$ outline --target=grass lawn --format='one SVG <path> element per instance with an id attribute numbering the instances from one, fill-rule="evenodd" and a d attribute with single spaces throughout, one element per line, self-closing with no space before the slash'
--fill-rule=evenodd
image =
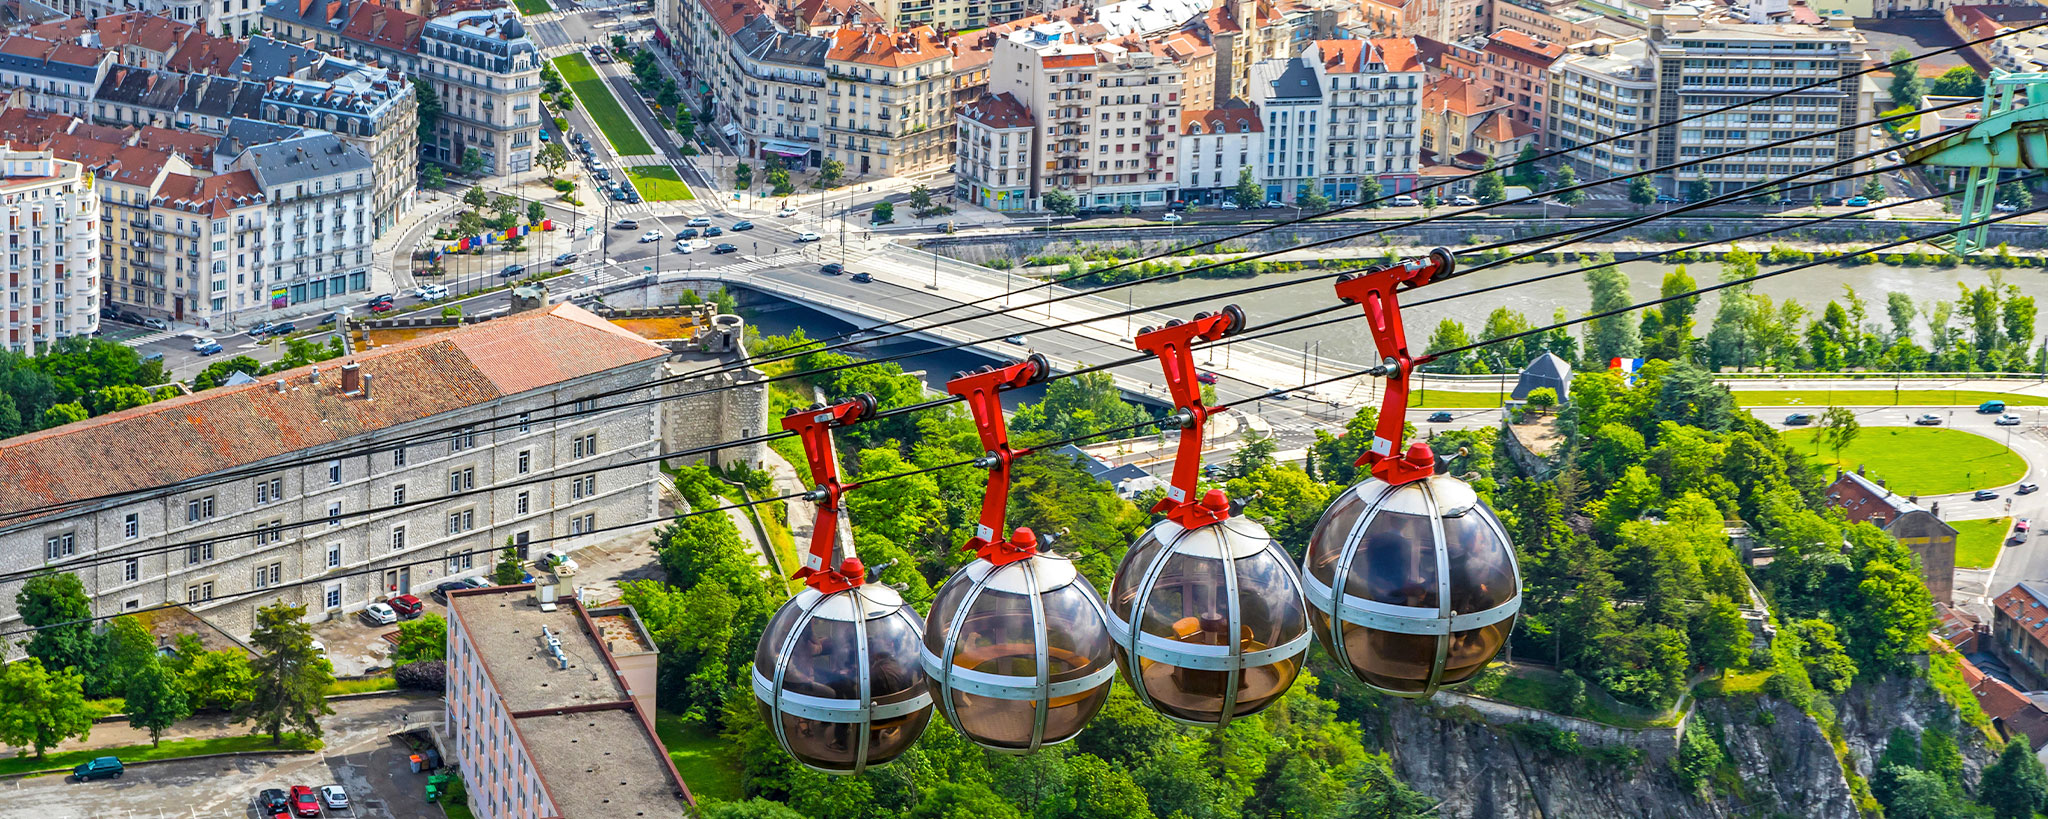
<path id="1" fill-rule="evenodd" d="M 127 764 L 145 760 L 164 759 L 242 751 L 261 751 L 318 748 L 321 743 L 317 740 L 289 733 L 281 745 L 273 746 L 268 736 L 240 736 L 200 739 L 166 740 L 158 748 L 145 745 L 52 753 L 40 761 L 29 755 L 0 759 L 0 774 L 73 767 L 94 758 L 105 756 L 117 756 Z"/>
<path id="2" fill-rule="evenodd" d="M 2011 525 L 2011 517 L 2000 517 L 1991 519 L 1956 521 L 1948 522 L 1959 531 L 1955 559 L 1957 568 L 1988 568 L 1993 565 L 2003 547 Z"/>
<path id="3" fill-rule="evenodd" d="M 1890 490 L 1909 495 L 1932 495 L 1953 493 L 2013 483 L 2025 475 L 2025 461 L 1993 439 L 1945 428 L 1911 427 L 1864 427 L 1858 437 L 1836 459 L 1831 449 L 1823 447 L 1814 455 L 1818 428 L 1787 431 L 1784 439 L 1795 449 L 1807 453 L 1820 467 L 1839 467 L 1848 471 L 1863 466 L 1868 476 L 1887 479 Z M 1941 453 L 1939 458 L 1927 458 L 1927 453 Z"/>
<path id="4" fill-rule="evenodd" d="M 448 819 L 474 819 L 474 815 L 471 810 L 464 805 L 456 805 L 443 803 L 442 806 Z M 521 0 L 522 5 L 526 0 Z"/>
<path id="5" fill-rule="evenodd" d="M 548 0 L 515 0 L 515 4 L 521 14 L 526 15 L 537 15 L 546 13 L 553 10 Z"/>
<path id="6" fill-rule="evenodd" d="M 1737 403 L 1743 406 L 1802 406 L 1820 408 L 1831 406 L 1963 406 L 1974 407 L 1988 400 L 2002 400 L 2013 406 L 2037 406 L 2048 402 L 2033 396 L 1966 390 L 1904 390 L 1896 392 L 1886 389 L 1793 390 L 1738 389 L 1734 390 Z"/>
<path id="7" fill-rule="evenodd" d="M 692 793 L 700 802 L 708 798 L 724 800 L 740 800 L 743 796 L 739 773 L 723 754 L 724 744 L 718 737 L 702 730 L 685 725 L 682 716 L 666 710 L 658 710 L 656 724 L 658 737 L 666 748 L 674 764 Z"/>
<path id="8" fill-rule="evenodd" d="M 675 169 L 667 166 L 637 166 L 624 169 L 626 174 L 646 201 L 671 201 L 696 199 L 689 186 L 680 179 Z"/>
<path id="9" fill-rule="evenodd" d="M 1409 402 L 1410 408 L 1447 409 L 1462 409 L 1495 408 L 1501 406 L 1501 393 L 1497 391 L 1464 391 L 1424 389 L 1411 391 Z"/>
<path id="10" fill-rule="evenodd" d="M 1728 671 L 1721 676 L 1702 683 L 1695 690 L 1695 697 L 1729 696 L 1760 693 L 1764 684 L 1772 675 L 1772 671 Z"/>
<path id="11" fill-rule="evenodd" d="M 390 673 L 360 679 L 337 680 L 328 686 L 324 693 L 329 696 L 343 694 L 355 694 L 396 689 L 395 677 Z"/>
<path id="12" fill-rule="evenodd" d="M 641 134 L 631 117 L 617 100 L 606 83 L 595 71 L 586 54 L 575 52 L 554 59 L 557 70 L 582 101 L 586 114 L 598 125 L 618 156 L 634 156 L 651 154 L 655 151 Z"/>

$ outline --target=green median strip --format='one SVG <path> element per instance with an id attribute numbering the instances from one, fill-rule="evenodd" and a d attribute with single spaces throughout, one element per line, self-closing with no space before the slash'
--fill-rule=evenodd
<path id="1" fill-rule="evenodd" d="M 585 54 L 577 51 L 554 59 L 557 70 L 582 102 L 584 111 L 598 126 L 618 156 L 640 156 L 654 154 L 654 149 L 641 133 L 628 113 L 613 94 L 608 84 L 596 71 Z"/>
<path id="2" fill-rule="evenodd" d="M 1817 442 L 1818 428 L 1789 430 L 1784 437 L 1787 446 L 1805 454 L 1819 466 L 1854 471 L 1861 467 L 1871 480 L 1885 479 L 1890 490 L 1905 495 L 1939 495 L 2003 486 L 2017 481 L 2026 474 L 2026 462 L 1999 441 L 1974 434 L 1937 427 L 1887 427 L 1865 426 L 1838 455 L 1833 448 Z M 1940 457 L 1929 457 L 1927 453 L 1940 453 Z"/>
<path id="3" fill-rule="evenodd" d="M 1993 566 L 2006 541 L 2011 525 L 2011 518 L 2000 517 L 1980 520 L 1948 521 L 1959 532 L 1954 563 L 1957 568 L 1983 569 Z"/>
<path id="4" fill-rule="evenodd" d="M 553 10 L 548 0 L 515 0 L 515 4 L 521 14 L 530 16 L 548 13 Z"/>
<path id="5" fill-rule="evenodd" d="M 688 185 L 682 181 L 674 168 L 665 166 L 636 166 L 625 169 L 626 174 L 640 194 L 646 201 L 675 201 L 696 199 Z"/>

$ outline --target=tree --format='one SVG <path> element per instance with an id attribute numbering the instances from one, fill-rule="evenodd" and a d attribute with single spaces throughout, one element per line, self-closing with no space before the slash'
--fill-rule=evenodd
<path id="1" fill-rule="evenodd" d="M 1705 608 L 1696 614 L 1692 626 L 1691 642 L 1694 656 L 1698 662 L 1710 668 L 1724 670 L 1737 667 L 1746 661 L 1752 636 L 1739 608 L 1731 599 L 1715 594 Z"/>
<path id="2" fill-rule="evenodd" d="M 1634 358 L 1640 348 L 1639 325 L 1625 313 L 1592 320 L 1587 330 L 1586 355 L 1592 362 L 1603 363 L 1612 358 Z M 1607 263 L 1585 274 L 1591 297 L 1590 315 L 1596 315 L 1626 308 L 1632 304 L 1628 275 L 1612 264 L 1612 256 L 1604 256 Z"/>
<path id="3" fill-rule="evenodd" d="M 97 713 L 86 705 L 82 675 L 75 669 L 48 670 L 40 659 L 30 657 L 0 666 L 0 701 L 7 704 L 0 711 L 0 742 L 17 748 L 32 749 L 37 760 L 44 758 L 47 750 L 72 737 L 87 738 Z"/>
<path id="4" fill-rule="evenodd" d="M 820 167 L 819 182 L 822 187 L 835 187 L 840 183 L 846 173 L 846 166 L 844 161 L 834 159 L 825 161 Z M 929 203 L 929 194 L 927 193 L 927 206 Z"/>
<path id="5" fill-rule="evenodd" d="M 1890 68 L 1893 78 L 1887 90 L 1895 106 L 1920 108 L 1925 92 L 1925 85 L 1919 76 L 1917 63 L 1912 60 L 1912 53 L 1902 48 L 1891 53 L 1889 62 L 1894 63 Z"/>
<path id="6" fill-rule="evenodd" d="M 1883 201 L 1887 196 L 1885 188 L 1881 180 L 1874 176 L 1869 178 L 1861 190 L 1861 195 L 1873 202 Z"/>
<path id="7" fill-rule="evenodd" d="M 1840 459 L 1840 451 L 1851 444 L 1860 434 L 1860 425 L 1854 412 L 1847 407 L 1831 406 L 1822 414 L 1820 439 L 1834 450 L 1836 460 Z"/>
<path id="8" fill-rule="evenodd" d="M 439 614 L 427 613 L 418 618 L 400 623 L 398 643 L 390 650 L 390 658 L 393 665 L 403 665 L 415 662 L 446 659 L 447 621 Z"/>
<path id="9" fill-rule="evenodd" d="M 569 154 L 559 139 L 550 142 L 537 152 L 535 159 L 547 172 L 547 178 L 552 182 L 569 162 Z"/>
<path id="10" fill-rule="evenodd" d="M 875 224 L 885 224 L 893 220 L 894 204 L 890 202 L 884 201 L 875 204 L 872 211 L 871 221 Z"/>
<path id="11" fill-rule="evenodd" d="M 1525 398 L 1527 405 L 1538 413 L 1546 413 L 1557 405 L 1559 397 L 1555 389 L 1548 387 L 1540 387 L 1530 391 Z"/>
<path id="12" fill-rule="evenodd" d="M 1674 772 L 1690 791 L 1698 792 L 1702 786 L 1710 782 L 1714 772 L 1727 761 L 1726 753 L 1703 722 L 1694 722 L 1686 727 L 1680 738 L 1679 752 L 1671 761 Z"/>
<path id="13" fill-rule="evenodd" d="M 1578 184 L 1574 169 L 1569 165 L 1562 165 L 1559 170 L 1556 179 L 1556 186 L 1558 190 L 1554 197 L 1560 203 L 1569 206 L 1574 206 L 1583 202 L 1586 196 L 1583 190 L 1573 188 Z"/>
<path id="14" fill-rule="evenodd" d="M 78 575 L 66 572 L 37 575 L 26 581 L 14 598 L 24 626 L 37 629 L 25 647 L 28 656 L 42 660 L 49 668 L 99 672 L 103 642 L 94 632 L 92 607 Z"/>
<path id="15" fill-rule="evenodd" d="M 1064 191 L 1056 189 L 1046 189 L 1041 196 L 1041 203 L 1044 209 L 1059 216 L 1070 217 L 1078 215 L 1080 208 L 1078 200 L 1075 196 Z"/>
<path id="16" fill-rule="evenodd" d="M 2006 743 L 1997 760 L 1983 771 L 1977 791 L 1977 801 L 1991 808 L 1995 819 L 2032 819 L 2035 813 L 2048 807 L 2048 773 L 2039 759 L 2030 751 L 2028 739 L 2018 738 Z"/>
<path id="17" fill-rule="evenodd" d="M 1541 186 L 1544 180 L 1544 175 L 1537 163 L 1542 153 L 1533 143 L 1523 147 L 1512 165 L 1514 172 L 1507 180 L 1510 184 L 1536 189 Z"/>
<path id="18" fill-rule="evenodd" d="M 41 420 L 41 428 L 48 429 L 85 420 L 90 416 L 81 404 L 75 402 L 54 404 L 44 411 Z"/>
<path id="19" fill-rule="evenodd" d="M 909 202 L 915 212 L 921 217 L 927 213 L 932 207 L 932 192 L 928 187 L 920 183 L 909 192 Z"/>
<path id="20" fill-rule="evenodd" d="M 682 99 L 681 94 L 674 81 L 663 76 L 658 83 L 658 89 L 656 93 L 656 103 L 662 110 L 672 110 L 680 112 L 679 105 Z"/>
<path id="21" fill-rule="evenodd" d="M 1372 176 L 1365 176 L 1359 183 L 1357 191 L 1357 197 L 1363 208 L 1370 209 L 1378 209 L 1382 204 L 1379 200 L 1384 196 L 1383 187 L 1377 178 Z"/>
<path id="22" fill-rule="evenodd" d="M 159 745 L 162 731 L 191 714 L 190 701 L 175 675 L 159 658 L 152 656 L 149 661 L 131 673 L 126 684 L 124 706 L 130 726 L 150 731 L 153 746 Z"/>
<path id="23" fill-rule="evenodd" d="M 269 733 L 274 744 L 280 744 L 287 726 L 315 737 L 323 735 L 318 717 L 334 713 L 324 699 L 324 690 L 334 681 L 331 665 L 313 650 L 310 626 L 304 622 L 305 607 L 276 603 L 258 609 L 250 643 L 259 653 L 251 665 L 255 678 L 250 700 L 235 710 L 235 721 L 253 720 L 252 733 Z"/>
<path id="24" fill-rule="evenodd" d="M 1474 197 L 1482 204 L 1495 204 L 1505 200 L 1505 183 L 1493 160 L 1489 158 L 1485 165 L 1481 175 L 1474 186 Z"/>
<path id="25" fill-rule="evenodd" d="M 179 661 L 173 664 L 179 672 L 181 684 L 192 708 L 231 712 L 248 702 L 255 683 L 255 674 L 247 654 L 239 649 L 224 649 L 208 652 L 200 650 L 195 641 L 189 654 L 181 652 Z"/>
<path id="26" fill-rule="evenodd" d="M 1685 183 L 1685 192 L 1684 197 L 1688 203 L 1703 202 L 1713 197 L 1713 185 L 1703 178 L 1696 177 Z"/>
<path id="27" fill-rule="evenodd" d="M 1751 202 L 1769 207 L 1778 205 L 1783 199 L 1779 185 L 1772 185 L 1757 193 L 1751 197 Z"/>
<path id="28" fill-rule="evenodd" d="M 1890 819 L 1949 819 L 1958 815 L 1960 807 L 1945 782 L 1936 774 L 1916 769 L 1893 766 L 1880 769 L 1879 776 L 1888 775 L 1892 781 L 1890 801 L 1886 802 L 1884 815 Z"/>
<path id="29" fill-rule="evenodd" d="M 127 384 L 115 384 L 94 391 L 90 399 L 90 409 L 95 416 L 149 404 L 155 400 L 155 396 L 144 387 Z"/>
<path id="30" fill-rule="evenodd" d="M 540 201 L 532 201 L 527 203 L 526 210 L 526 218 L 529 225 L 536 226 L 549 217 L 545 207 Z"/>
<path id="31" fill-rule="evenodd" d="M 1473 344 L 1471 337 L 1462 323 L 1452 318 L 1444 318 L 1439 321 L 1428 342 L 1426 353 L 1434 355 Z M 1455 373 L 1468 372 L 1469 361 L 1475 357 L 1475 352 L 1469 351 L 1449 353 L 1426 366 L 1432 371 Z"/>
<path id="32" fill-rule="evenodd" d="M 1153 815 L 1146 798 L 1146 794 L 1121 767 L 1117 767 L 1091 755 L 1081 754 L 1070 757 L 1068 801 L 1057 814 L 1078 819 L 1152 819 Z"/>
<path id="33" fill-rule="evenodd" d="M 472 212 L 480 213 L 482 209 L 490 203 L 490 195 L 480 186 L 473 186 L 464 193 L 462 201 L 469 207 Z"/>
<path id="34" fill-rule="evenodd" d="M 2033 197 L 2029 188 L 2021 181 L 2012 181 L 2001 185 L 1998 189 L 1997 202 L 2018 210 L 2027 210 L 2033 207 Z"/>
<path id="35" fill-rule="evenodd" d="M 1318 191 L 1313 189 L 1304 188 L 1297 196 L 1297 203 L 1304 211 L 1321 212 L 1330 208 L 1330 200 Z"/>
<path id="36" fill-rule="evenodd" d="M 498 562 L 493 570 L 493 579 L 497 585 L 510 585 L 520 583 L 526 576 L 525 568 L 519 557 L 518 550 L 512 538 L 508 536 L 505 547 Z"/>
<path id="37" fill-rule="evenodd" d="M 480 151 L 474 147 L 466 147 L 460 159 L 460 168 L 464 174 L 474 176 L 484 169 L 486 162 Z"/>
<path id="38" fill-rule="evenodd" d="M 417 122 L 416 133 L 417 139 L 421 146 L 436 144 L 435 131 L 443 108 L 431 83 L 421 77 L 416 76 L 411 79 L 415 89 Z"/>
<path id="39" fill-rule="evenodd" d="M 1627 197 L 1630 202 L 1640 207 L 1647 207 L 1656 204 L 1657 194 L 1654 184 L 1645 176 L 1637 176 L 1629 184 Z"/>
<path id="40" fill-rule="evenodd" d="M 1983 97 L 1985 87 L 1983 80 L 1970 66 L 1958 65 L 1950 68 L 1940 76 L 1927 84 L 1926 91 L 1929 96 Z"/>
<path id="41" fill-rule="evenodd" d="M 477 212 L 465 210 L 457 214 L 455 229 L 457 237 L 478 237 L 485 228 L 484 220 Z"/>
<path id="42" fill-rule="evenodd" d="M 735 185 L 737 189 L 745 190 L 751 188 L 753 172 L 752 166 L 745 162 L 739 162 L 734 165 Z"/>
<path id="43" fill-rule="evenodd" d="M 501 221 L 514 216 L 521 211 L 518 199 L 507 194 L 497 194 L 491 200 L 490 207 L 498 216 Z"/>
<path id="44" fill-rule="evenodd" d="M 1256 178 L 1251 167 L 1247 166 L 1240 169 L 1238 180 L 1229 194 L 1239 207 L 1247 210 L 1262 206 L 1266 200 L 1265 191 Z"/>
<path id="45" fill-rule="evenodd" d="M 108 680 L 108 690 L 125 690 L 126 677 L 144 665 L 158 658 L 157 641 L 136 616 L 124 615 L 110 620 L 103 638 L 102 675 Z"/>

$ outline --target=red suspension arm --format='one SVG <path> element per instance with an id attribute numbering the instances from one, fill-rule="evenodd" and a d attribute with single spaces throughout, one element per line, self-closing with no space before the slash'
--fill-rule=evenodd
<path id="1" fill-rule="evenodd" d="M 1201 313 L 1185 324 L 1176 320 L 1163 327 L 1141 331 L 1134 340 L 1137 348 L 1158 358 L 1177 413 L 1181 430 L 1172 480 L 1166 495 L 1152 510 L 1190 529 L 1220 521 L 1229 515 L 1227 505 L 1220 497 L 1196 502 L 1191 498 L 1200 476 L 1204 424 L 1213 410 L 1203 404 L 1199 376 L 1193 361 L 1192 346 L 1197 340 L 1213 341 L 1241 333 L 1247 324 L 1245 313 L 1234 304 L 1215 314 Z"/>
<path id="2" fill-rule="evenodd" d="M 874 416 L 875 398 L 861 393 L 830 406 L 792 412 L 782 419 L 782 428 L 799 433 L 815 488 L 804 497 L 817 505 L 817 511 L 810 549 L 803 557 L 803 564 L 792 576 L 827 594 L 862 585 L 865 571 L 857 557 L 853 556 L 850 539 L 843 543 L 839 519 L 844 510 L 842 498 L 843 488 L 838 478 L 836 456 L 831 435 L 832 430 Z"/>
<path id="3" fill-rule="evenodd" d="M 1455 272 L 1455 257 L 1448 249 L 1438 248 L 1425 257 L 1372 268 L 1340 277 L 1334 289 L 1343 302 L 1361 305 L 1381 359 L 1380 369 L 1387 381 L 1372 443 L 1355 464 L 1371 466 L 1371 474 L 1390 484 L 1404 484 L 1433 474 L 1435 458 L 1424 442 L 1415 442 L 1398 457 L 1394 454 L 1402 442 L 1409 388 L 1408 378 L 1414 365 L 1430 361 L 1429 355 L 1418 358 L 1411 355 L 1396 293 L 1449 277 Z"/>
<path id="4" fill-rule="evenodd" d="M 998 368 L 991 367 L 972 374 L 962 374 L 947 383 L 947 392 L 963 398 L 973 418 L 985 455 L 977 464 L 990 470 L 976 533 L 963 546 L 964 550 L 977 551 L 978 557 L 998 566 L 1005 565 L 1036 554 L 1036 539 L 1029 529 L 1020 528 L 1013 533 L 1006 527 L 1007 502 L 1011 478 L 1011 461 L 1022 452 L 1011 450 L 1000 395 L 1002 391 L 1045 381 L 1051 374 L 1049 362 L 1042 354 L 1034 354 L 1027 359 Z"/>

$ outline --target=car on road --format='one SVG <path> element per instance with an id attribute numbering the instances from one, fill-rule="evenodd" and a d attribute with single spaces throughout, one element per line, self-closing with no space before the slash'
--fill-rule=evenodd
<path id="1" fill-rule="evenodd" d="M 1932 414 L 1924 414 L 1915 419 L 1914 424 L 1918 425 L 1933 426 L 1942 424 L 1940 416 Z"/>
<path id="2" fill-rule="evenodd" d="M 805 231 L 800 233 L 795 240 L 800 243 L 815 242 L 820 241 L 821 237 L 817 233 Z"/>
<path id="3" fill-rule="evenodd" d="M 1685 201 L 1679 197 L 1667 194 L 1658 194 L 1655 199 L 1655 204 L 1681 204 Z"/>
<path id="4" fill-rule="evenodd" d="M 295 817 L 319 817 L 321 813 L 321 807 L 315 791 L 308 786 L 296 785 L 291 788 L 291 796 Z"/>
<path id="5" fill-rule="evenodd" d="M 1974 492 L 1971 499 L 1975 501 L 1981 501 L 1997 499 L 1999 496 L 1997 492 L 1989 489 L 1981 489 Z"/>
<path id="6" fill-rule="evenodd" d="M 597 61 L 601 63 L 612 63 L 614 58 L 607 52 L 599 51 L 595 56 Z"/>
<path id="7" fill-rule="evenodd" d="M 125 770 L 120 758 L 113 756 L 97 757 L 75 767 L 72 774 L 74 780 L 80 782 L 105 778 L 120 778 Z"/>
<path id="8" fill-rule="evenodd" d="M 2005 413 L 2007 406 L 2005 402 L 2001 400 L 1993 399 L 1980 403 L 1976 411 L 1980 414 L 2000 414 Z"/>
<path id="9" fill-rule="evenodd" d="M 1468 195 L 1456 195 L 1451 200 L 1452 206 L 1475 206 L 1479 204 L 1479 201 Z"/>
<path id="10" fill-rule="evenodd" d="M 1292 396 L 1286 388 L 1274 388 L 1264 395 L 1265 398 L 1276 400 L 1290 400 Z"/>
<path id="11" fill-rule="evenodd" d="M 794 207 L 786 205 L 777 211 L 777 216 L 787 218 L 792 217 L 798 214 L 798 210 Z"/>
<path id="12" fill-rule="evenodd" d="M 373 314 L 381 314 L 387 312 L 396 311 L 395 303 L 389 302 L 380 302 L 368 308 L 368 311 Z"/>
<path id="13" fill-rule="evenodd" d="M 246 331 L 246 335 L 251 338 L 260 338 L 263 334 L 267 333 L 272 325 L 268 320 L 260 321 Z"/>
<path id="14" fill-rule="evenodd" d="M 638 241 L 641 243 L 659 242 L 663 237 L 661 232 L 657 230 L 652 230 L 644 232 Z"/>
<path id="15" fill-rule="evenodd" d="M 402 619 L 412 619 L 419 616 L 423 611 L 423 603 L 417 596 L 410 594 L 403 594 L 392 598 L 388 603 L 391 608 Z"/>
<path id="16" fill-rule="evenodd" d="M 289 321 L 273 325 L 266 334 L 269 337 L 285 336 L 296 332 L 296 327 L 294 322 Z"/>
<path id="17" fill-rule="evenodd" d="M 192 347 L 193 351 L 197 351 L 206 347 L 218 344 L 214 338 L 203 336 L 198 336 L 193 338 Z"/>
<path id="18" fill-rule="evenodd" d="M 705 228 L 703 235 L 707 237 L 714 237 L 723 235 L 724 230 L 717 226 L 710 226 Z"/>
<path id="19" fill-rule="evenodd" d="M 539 139 L 543 142 L 551 142 L 552 139 L 549 133 L 544 129 L 539 132 Z"/>
<path id="20" fill-rule="evenodd" d="M 1823 206 L 1842 206 L 1846 200 L 1841 197 L 1825 197 L 1817 203 Z"/>
<path id="21" fill-rule="evenodd" d="M 365 306 L 373 306 L 381 302 L 392 302 L 396 298 L 394 294 L 380 294 L 369 299 Z"/>
<path id="22" fill-rule="evenodd" d="M 2022 424 L 2022 420 L 2019 416 L 2009 413 L 2000 416 L 1994 423 L 1998 426 L 2016 426 Z"/>
<path id="23" fill-rule="evenodd" d="M 679 239 L 675 241 L 674 251 L 678 253 L 687 255 L 694 253 L 694 248 L 691 242 L 685 239 Z"/>
<path id="24" fill-rule="evenodd" d="M 165 320 L 158 318 L 145 318 L 142 322 L 143 325 L 156 330 L 164 330 L 168 329 L 168 325 Z"/>
<path id="25" fill-rule="evenodd" d="M 622 202 L 626 202 L 629 198 L 627 192 L 621 190 L 613 193 L 611 198 L 615 201 Z"/>
<path id="26" fill-rule="evenodd" d="M 617 230 L 637 230 L 639 227 L 638 221 L 631 219 L 621 219 L 613 223 L 612 229 Z"/>
<path id="27" fill-rule="evenodd" d="M 332 784 L 320 787 L 319 792 L 324 805 L 329 811 L 340 810 L 348 810 L 351 806 L 346 791 L 340 785 Z"/>
<path id="28" fill-rule="evenodd" d="M 844 272 L 844 266 L 840 263 L 835 262 L 824 264 L 821 268 L 821 272 L 827 275 L 837 276 Z"/>
<path id="29" fill-rule="evenodd" d="M 1169 212 L 1162 215 L 1162 221 L 1168 223 L 1178 223 L 1183 221 L 1183 217 L 1177 213 Z"/>
<path id="30" fill-rule="evenodd" d="M 511 264 L 502 269 L 498 275 L 501 278 L 516 278 L 525 275 L 527 270 L 526 266 L 521 264 Z"/>
<path id="31" fill-rule="evenodd" d="M 1417 206 L 1421 203 L 1414 197 L 1406 194 L 1401 194 L 1392 198 L 1390 205 L 1396 207 L 1412 207 Z"/>
<path id="32" fill-rule="evenodd" d="M 1888 151 L 1883 155 L 1884 161 L 1892 163 L 1897 163 L 1901 162 L 1901 156 L 1895 151 Z"/>
<path id="33" fill-rule="evenodd" d="M 735 244 L 727 243 L 720 243 L 712 248 L 713 255 L 736 253 L 738 249 Z"/>
<path id="34" fill-rule="evenodd" d="M 2001 213 L 2015 213 L 2020 209 L 2016 206 L 2008 203 L 2001 202 L 1994 204 L 1994 210 Z"/>
<path id="35" fill-rule="evenodd" d="M 1010 344 L 1020 346 L 1025 346 L 1026 342 L 1024 336 L 1020 335 L 1013 335 L 1005 338 L 1004 341 Z"/>
<path id="36" fill-rule="evenodd" d="M 1198 373 L 1197 378 L 1198 383 L 1206 385 L 1212 385 L 1217 384 L 1220 380 L 1220 376 L 1213 372 L 1203 371 Z"/>
<path id="37" fill-rule="evenodd" d="M 2022 544 L 2027 542 L 2030 536 L 2030 522 L 2025 518 L 2019 518 L 2015 523 L 2011 536 L 2011 542 L 2015 544 Z"/>
<path id="38" fill-rule="evenodd" d="M 1437 411 L 1429 415 L 1426 420 L 1433 423 L 1448 423 L 1454 420 L 1452 413 L 1445 411 Z"/>
<path id="39" fill-rule="evenodd" d="M 685 223 L 691 227 L 705 227 L 711 225 L 711 220 L 707 217 L 693 217 Z"/>
<path id="40" fill-rule="evenodd" d="M 1863 196 L 1856 196 L 1845 200 L 1844 205 L 1851 207 L 1866 207 L 1871 204 L 1871 200 Z"/>
<path id="41" fill-rule="evenodd" d="M 611 180 L 612 175 L 609 169 L 605 168 L 599 168 L 596 172 L 596 177 L 601 180 Z"/>
<path id="42" fill-rule="evenodd" d="M 1352 198 L 1345 198 L 1340 200 L 1336 203 L 1338 207 L 1352 207 L 1359 204 L 1359 200 Z"/>
<path id="43" fill-rule="evenodd" d="M 578 258 L 576 253 L 572 252 L 559 254 L 552 261 L 552 266 L 559 268 L 567 266 L 575 262 Z"/>
<path id="44" fill-rule="evenodd" d="M 676 241 L 682 241 L 696 238 L 701 234 L 696 228 L 686 228 L 676 233 Z"/>
<path id="45" fill-rule="evenodd" d="M 1784 424 L 1788 426 L 1798 426 L 1811 424 L 1812 419 L 1812 415 L 1805 413 L 1791 413 L 1785 417 Z"/>
<path id="46" fill-rule="evenodd" d="M 873 277 L 868 272 L 856 272 L 850 278 L 850 280 L 857 283 L 872 283 Z"/>
<path id="47" fill-rule="evenodd" d="M 2026 482 L 2017 485 L 2013 494 L 2020 495 L 2030 494 L 2038 490 L 2038 484 Z"/>
<path id="48" fill-rule="evenodd" d="M 398 617 L 391 607 L 382 603 L 371 603 L 362 610 L 362 618 L 371 625 L 390 625 L 397 622 Z"/>
<path id="49" fill-rule="evenodd" d="M 444 604 L 447 602 L 449 592 L 465 590 L 472 588 L 463 580 L 449 580 L 438 584 L 431 593 L 434 598 Z"/>
<path id="50" fill-rule="evenodd" d="M 743 220 L 733 224 L 731 230 L 736 232 L 741 231 L 751 230 L 756 226 L 750 221 Z"/>
<path id="51" fill-rule="evenodd" d="M 413 292 L 416 297 L 423 300 L 431 301 L 447 298 L 449 291 L 445 286 L 437 284 L 425 284 L 415 288 Z"/>
<path id="52" fill-rule="evenodd" d="M 1168 210 L 1173 211 L 1186 211 L 1190 205 L 1186 200 L 1180 199 L 1176 199 L 1169 202 Z"/>
<path id="53" fill-rule="evenodd" d="M 204 357 L 215 355 L 224 352 L 224 348 L 216 342 L 210 342 L 204 346 L 199 348 L 195 352 Z"/>
<path id="54" fill-rule="evenodd" d="M 1263 207 L 1268 208 L 1283 208 L 1288 206 L 1283 202 L 1276 199 L 1270 199 L 1263 202 Z"/>
<path id="55" fill-rule="evenodd" d="M 1235 200 L 1224 200 L 1219 206 L 1220 209 L 1225 210 L 1237 210 L 1241 208 Z"/>

